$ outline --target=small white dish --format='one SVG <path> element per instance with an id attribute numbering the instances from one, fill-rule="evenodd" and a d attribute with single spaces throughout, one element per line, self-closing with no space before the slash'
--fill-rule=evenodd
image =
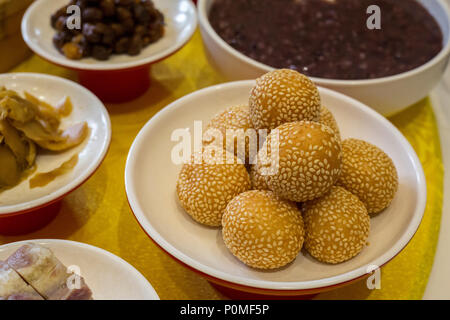
<path id="1" fill-rule="evenodd" d="M 387 77 L 364 80 L 340 80 L 310 77 L 316 84 L 348 95 L 364 103 L 385 115 L 390 115 L 396 113 L 427 96 L 433 87 L 437 85 L 442 77 L 448 63 L 450 55 L 450 11 L 446 0 L 418 0 L 430 13 L 437 21 L 442 31 L 443 37 L 443 48 L 439 54 L 426 63 L 410 71 Z M 253 79 L 267 72 L 274 70 L 271 66 L 266 65 L 248 57 L 227 44 L 215 31 L 210 24 L 208 17 L 210 9 L 214 0 L 198 0 L 198 12 L 200 28 L 206 51 L 211 62 L 216 68 L 230 80 L 240 80 Z"/>
<path id="2" fill-rule="evenodd" d="M 39 153 L 36 159 L 36 173 L 50 171 L 58 167 L 74 155 L 78 153 L 78 164 L 69 172 L 60 176 L 46 186 L 30 189 L 29 180 L 33 174 L 19 184 L 0 193 L 0 218 L 15 214 L 28 212 L 43 207 L 60 199 L 81 185 L 97 170 L 107 153 L 111 139 L 111 125 L 108 113 L 101 101 L 94 95 L 86 89 L 70 80 L 48 75 L 28 73 L 11 73 L 0 75 L 0 87 L 4 86 L 8 89 L 14 90 L 21 94 L 26 91 L 54 106 L 66 96 L 70 97 L 73 105 L 73 110 L 70 116 L 62 120 L 61 127 L 66 127 L 81 122 L 86 121 L 89 127 L 89 134 L 80 145 L 66 151 L 58 153 L 45 152 Z"/>
<path id="3" fill-rule="evenodd" d="M 230 106 L 248 103 L 250 89 L 254 86 L 255 81 L 238 81 L 206 88 L 188 95 L 174 102 L 155 115 L 143 128 L 133 143 L 128 156 L 125 173 L 125 185 L 130 206 L 138 221 L 146 232 L 159 246 L 173 257 L 218 284 L 246 291 L 282 295 L 292 295 L 314 293 L 331 289 L 367 275 L 371 265 L 382 266 L 398 254 L 412 238 L 420 223 L 424 212 L 426 200 L 426 185 L 423 170 L 415 152 L 405 138 L 389 121 L 367 106 L 351 98 L 328 89 L 319 88 L 323 104 L 332 111 L 339 125 L 343 138 L 352 137 L 366 140 L 380 147 L 393 159 L 399 175 L 399 189 L 390 207 L 372 219 L 371 233 L 368 240 L 370 244 L 355 258 L 337 265 L 331 265 L 320 263 L 302 252 L 292 264 L 280 270 L 265 272 L 249 268 L 232 256 L 223 243 L 220 229 L 208 228 L 195 222 L 178 204 L 176 192 L 176 182 L 181 166 L 173 164 L 171 157 L 172 148 L 179 143 L 171 141 L 172 131 L 186 127 L 193 133 L 194 121 L 202 120 L 204 127 L 214 115 Z"/>
<path id="4" fill-rule="evenodd" d="M 79 268 L 80 274 L 83 277 L 93 293 L 94 300 L 160 300 L 154 289 L 142 274 L 126 261 L 119 257 L 107 251 L 87 244 L 65 240 L 47 239 L 45 240 L 30 240 L 12 243 L 0 246 L 0 260 L 5 260 L 16 250 L 26 243 L 32 242 L 51 249 L 57 258 L 67 267 L 73 266 Z"/>
<path id="5" fill-rule="evenodd" d="M 153 0 L 155 7 L 161 11 L 165 16 L 166 28 L 164 36 L 159 41 L 148 46 L 137 56 L 121 55 L 112 55 L 110 59 L 106 61 L 99 61 L 92 58 L 86 58 L 78 61 L 68 59 L 55 48 L 52 41 L 53 37 L 56 32 L 52 27 L 50 23 L 50 18 L 52 14 L 65 5 L 69 4 L 69 0 L 37 0 L 29 7 L 24 16 L 22 22 L 22 34 L 24 39 L 27 44 L 36 54 L 45 59 L 58 65 L 73 69 L 80 70 L 108 71 L 134 68 L 156 62 L 170 55 L 178 50 L 190 39 L 196 28 L 197 24 L 197 19 L 196 10 L 191 0 Z"/>

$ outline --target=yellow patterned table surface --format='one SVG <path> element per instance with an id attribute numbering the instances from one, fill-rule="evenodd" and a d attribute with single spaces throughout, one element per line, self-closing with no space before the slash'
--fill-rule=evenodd
<path id="1" fill-rule="evenodd" d="M 205 56 L 200 34 L 197 32 L 188 44 L 176 54 L 152 67 L 152 84 L 150 90 L 143 96 L 129 103 L 118 105 L 106 105 L 112 120 L 112 141 L 110 150 L 103 164 L 91 179 L 63 200 L 61 212 L 53 222 L 40 231 L 21 237 L 0 237 L 0 244 L 29 239 L 46 238 L 70 239 L 98 246 L 120 256 L 136 267 L 151 283 L 162 299 L 224 299 L 223 295 L 217 292 L 206 280 L 172 260 L 147 237 L 133 217 L 127 202 L 124 185 L 124 170 L 128 151 L 135 137 L 146 122 L 169 103 L 195 90 L 225 81 L 209 65 Z M 364 281 L 330 292 L 318 295 L 316 299 L 420 299 L 424 293 L 433 262 L 438 237 L 442 207 L 443 181 L 443 169 L 438 129 L 430 102 L 426 99 L 390 119 L 404 134 L 417 152 L 425 171 L 428 191 L 428 197 L 425 215 L 418 232 L 404 251 L 382 269 L 380 290 L 368 290 Z M 75 79 L 76 75 L 72 72 L 52 65 L 34 56 L 11 71 L 46 73 L 68 78 Z"/>

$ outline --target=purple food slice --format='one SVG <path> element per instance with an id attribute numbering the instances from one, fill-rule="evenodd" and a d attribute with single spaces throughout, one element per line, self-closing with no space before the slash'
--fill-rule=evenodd
<path id="1" fill-rule="evenodd" d="M 0 300 L 43 300 L 43 298 L 30 286 L 10 267 L 7 263 L 0 261 Z"/>
<path id="2" fill-rule="evenodd" d="M 50 249 L 33 243 L 28 243 L 20 248 L 12 255 L 8 258 L 7 263 L 30 285 L 42 296 L 48 300 L 88 300 L 92 299 L 92 293 L 82 277 L 70 273 L 67 269 L 56 257 Z M 74 277 L 77 277 L 74 282 Z"/>

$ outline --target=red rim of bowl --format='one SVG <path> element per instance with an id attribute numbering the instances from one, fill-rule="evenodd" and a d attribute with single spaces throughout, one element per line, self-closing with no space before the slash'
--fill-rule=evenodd
<path id="1" fill-rule="evenodd" d="M 127 201 L 134 218 L 142 230 L 154 244 L 166 254 L 181 265 L 212 282 L 230 288 L 241 291 L 250 292 L 250 293 L 267 295 L 286 296 L 295 296 L 315 294 L 328 291 L 334 290 L 351 284 L 370 276 L 370 273 L 339 283 L 332 285 L 307 289 L 289 290 L 277 289 L 279 290 L 261 288 L 244 285 L 218 278 L 210 275 L 191 266 L 180 260 L 167 251 L 155 240 L 154 240 L 141 224 L 133 210 L 127 194 Z M 378 267 L 381 268 L 391 261 L 404 250 L 414 237 L 417 232 L 418 227 L 409 241 L 391 258 L 380 266 Z"/>
<path id="2" fill-rule="evenodd" d="M 75 187 L 57 198 L 40 205 L 27 209 L 15 212 L 0 214 L 0 220 L 3 218 L 8 218 L 19 215 L 28 213 L 44 208 L 61 200 L 79 188 L 93 176 L 98 170 L 102 164 L 108 153 L 110 148 L 110 143 L 109 143 L 105 153 L 104 155 L 99 162 L 98 166 L 97 166 L 89 176 L 81 182 Z"/>

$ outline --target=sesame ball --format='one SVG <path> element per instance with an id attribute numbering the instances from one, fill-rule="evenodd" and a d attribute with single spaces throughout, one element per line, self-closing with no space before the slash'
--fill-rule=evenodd
<path id="1" fill-rule="evenodd" d="M 234 198 L 228 205 L 222 219 L 223 231 L 223 237 L 225 244 L 232 254 L 248 266 L 260 269 L 274 269 L 284 266 L 294 260 L 300 251 L 304 241 L 304 227 L 301 213 L 294 203 L 280 198 L 270 191 L 253 190 L 241 194 Z"/>
<path id="2" fill-rule="evenodd" d="M 251 120 L 256 129 L 267 129 L 271 130 L 285 123 L 304 120 L 314 121 L 319 120 L 321 107 L 321 102 L 319 93 L 317 88 L 309 78 L 296 71 L 287 69 L 280 69 L 268 73 L 257 79 L 256 84 L 251 91 L 249 102 Z"/>
<path id="3" fill-rule="evenodd" d="M 176 188 L 179 200 L 181 205 L 192 218 L 198 222 L 210 226 L 220 226 L 223 213 L 229 201 L 239 194 L 248 190 L 251 188 L 250 178 L 245 166 L 232 155 L 235 160 L 235 164 L 228 164 L 225 160 L 221 163 L 214 163 L 211 156 L 205 156 L 200 163 L 196 163 L 194 155 L 189 163 L 183 165 L 179 175 Z M 224 152 L 224 158 L 226 157 Z"/>
<path id="4" fill-rule="evenodd" d="M 256 165 L 251 165 L 250 167 L 249 176 L 250 174 L 251 185 L 253 190 L 270 190 L 268 186 L 264 176 L 262 176 L 258 170 Z"/>
<path id="5" fill-rule="evenodd" d="M 254 148 L 252 152 L 252 157 L 256 155 L 258 148 L 258 136 L 257 131 L 253 129 L 252 123 L 250 119 L 250 114 L 248 105 L 240 105 L 236 106 L 233 106 L 220 113 L 213 117 L 213 118 L 207 126 L 203 138 L 203 144 L 208 145 L 212 143 L 219 143 L 222 141 L 216 141 L 214 134 L 210 134 L 207 130 L 214 129 L 218 129 L 223 138 L 222 146 L 229 152 L 233 153 L 243 161 L 248 162 L 250 151 L 250 147 Z M 241 143 L 242 149 L 238 149 L 238 143 Z M 230 135 L 227 139 L 227 130 Z M 231 130 L 235 130 L 234 135 Z"/>
<path id="6" fill-rule="evenodd" d="M 341 158 L 341 146 L 333 131 L 327 126 L 317 122 L 302 121 L 289 123 L 282 125 L 270 133 L 258 154 L 257 170 L 264 176 L 269 188 L 281 197 L 291 201 L 300 202 L 314 199 L 323 195 L 335 184 L 340 174 Z M 278 133 L 278 160 L 275 152 L 271 151 Z"/>
<path id="7" fill-rule="evenodd" d="M 304 203 L 303 204 L 303 214 L 306 232 L 305 245 L 306 250 L 314 257 L 320 261 L 333 264 L 341 263 L 352 258 L 362 251 L 369 235 L 370 225 L 370 218 L 364 204 L 353 194 L 341 187 L 334 186 L 329 193 L 320 198 Z"/>
<path id="8" fill-rule="evenodd" d="M 337 123 L 333 115 L 329 109 L 322 105 L 321 109 L 319 122 L 329 127 L 334 131 L 337 136 L 339 140 L 341 140 L 340 131 Z"/>
<path id="9" fill-rule="evenodd" d="M 388 207 L 393 199 L 398 188 L 398 175 L 394 164 L 392 160 L 387 154 L 377 147 L 365 141 L 354 139 L 347 139 L 342 142 L 342 172 L 337 184 L 342 186 L 355 195 L 365 204 L 369 214 L 374 214 L 379 212 Z"/>

